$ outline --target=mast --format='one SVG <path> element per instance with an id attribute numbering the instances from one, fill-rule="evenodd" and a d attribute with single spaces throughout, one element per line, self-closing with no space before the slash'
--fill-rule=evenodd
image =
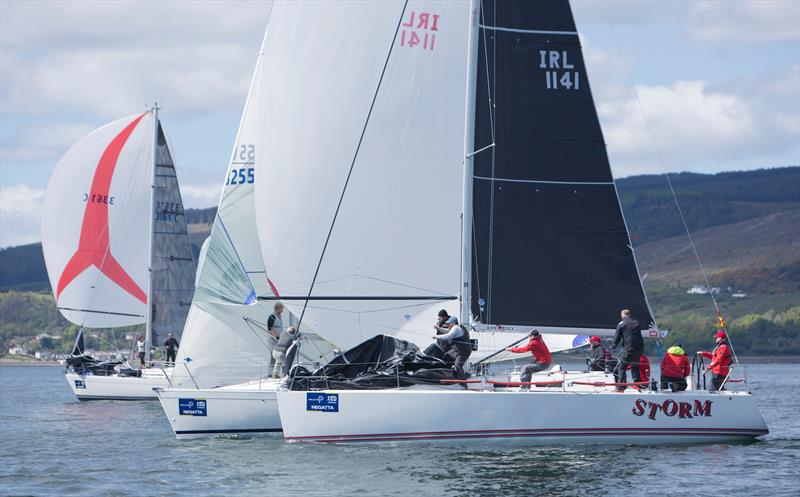
<path id="1" fill-rule="evenodd" d="M 148 260 L 148 285 L 146 315 L 145 358 L 145 365 L 150 362 L 150 358 L 152 345 L 153 304 L 152 300 L 153 290 L 153 268 L 154 246 L 154 234 L 155 214 L 154 210 L 156 165 L 157 161 L 158 131 L 159 124 L 158 117 L 158 112 L 159 108 L 156 101 L 153 107 L 154 133 L 153 154 L 150 197 L 150 214 L 148 240 L 149 253 Z"/>
<path id="2" fill-rule="evenodd" d="M 470 323 L 471 302 L 472 294 L 471 286 L 472 276 L 472 240 L 473 232 L 472 228 L 473 210 L 473 159 L 475 154 L 474 149 L 477 59 L 478 52 L 477 48 L 480 12 L 480 4 L 478 0 L 470 0 L 471 26 L 469 33 L 467 59 L 467 84 L 465 114 L 464 156 L 462 223 L 462 251 L 461 255 L 462 265 L 460 297 L 460 322 L 467 327 Z"/>

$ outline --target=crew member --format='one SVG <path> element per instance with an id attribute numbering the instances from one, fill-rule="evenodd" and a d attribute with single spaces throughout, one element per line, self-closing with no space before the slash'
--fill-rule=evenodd
<path id="1" fill-rule="evenodd" d="M 661 372 L 661 390 L 671 389 L 674 392 L 685 391 L 687 387 L 687 382 L 686 378 L 691 374 L 691 369 L 689 361 L 683 348 L 678 344 L 669 348 L 663 358 L 660 366 Z"/>
<path id="2" fill-rule="evenodd" d="M 446 310 L 443 309 L 438 312 L 438 318 L 434 328 L 436 332 L 436 340 L 423 351 L 423 353 L 429 356 L 449 362 L 450 357 L 445 355 L 450 345 L 444 341 L 443 341 L 438 337 L 449 332 L 450 323 L 457 320 L 453 317 L 451 318 Z"/>
<path id="3" fill-rule="evenodd" d="M 274 361 L 274 365 L 272 375 L 273 378 L 282 378 L 284 374 L 284 368 L 287 351 L 297 338 L 297 329 L 291 326 L 282 331 L 276 344 L 273 349 L 272 353 Z"/>
<path id="4" fill-rule="evenodd" d="M 650 374 L 651 370 L 649 358 L 643 353 L 642 353 L 638 367 L 641 381 L 645 381 L 649 382 L 650 378 Z"/>
<path id="5" fill-rule="evenodd" d="M 433 337 L 437 342 L 437 346 L 442 346 L 446 343 L 445 356 L 450 358 L 453 362 L 453 368 L 458 379 L 465 379 L 466 375 L 463 366 L 471 354 L 472 350 L 469 333 L 465 326 L 459 325 L 458 321 L 455 317 L 451 317 L 446 321 L 449 327 L 447 332 Z"/>
<path id="6" fill-rule="evenodd" d="M 592 336 L 589 341 L 590 347 L 587 354 L 586 361 L 590 371 L 606 371 L 612 359 L 610 352 L 606 348 L 602 346 L 601 338 L 598 336 Z"/>
<path id="7" fill-rule="evenodd" d="M 140 368 L 145 368 L 145 341 L 144 337 L 140 335 L 137 341 L 136 345 L 137 349 L 137 353 L 140 363 Z"/>
<path id="8" fill-rule="evenodd" d="M 731 349 L 725 331 L 720 330 L 715 335 L 716 346 L 712 353 L 701 351 L 697 352 L 704 357 L 712 360 L 707 369 L 713 374 L 713 390 L 724 390 L 724 383 L 730 371 L 731 357 Z"/>
<path id="9" fill-rule="evenodd" d="M 284 305 L 280 302 L 276 302 L 273 307 L 273 313 L 269 315 L 267 322 L 267 330 L 274 339 L 279 339 L 282 331 L 284 330 L 282 319 L 282 313 L 284 309 Z"/>
<path id="10" fill-rule="evenodd" d="M 179 346 L 179 342 L 174 338 L 173 333 L 168 333 L 168 337 L 164 343 L 164 346 L 166 350 L 166 360 L 169 364 L 174 365 L 176 357 L 177 350 Z"/>
<path id="11" fill-rule="evenodd" d="M 638 321 L 631 317 L 631 313 L 627 308 L 620 311 L 621 320 L 617 326 L 612 349 L 622 345 L 623 352 L 617 372 L 616 383 L 623 384 L 627 382 L 626 368 L 631 368 L 634 383 L 638 383 L 641 381 L 640 368 L 640 356 L 643 354 L 644 344 L 641 333 L 641 327 Z M 624 391 L 626 386 L 618 384 L 617 391 Z"/>
<path id="12" fill-rule="evenodd" d="M 522 346 L 508 348 L 507 351 L 514 353 L 519 353 L 530 352 L 534 360 L 533 364 L 526 365 L 523 369 L 520 379 L 523 384 L 531 381 L 533 373 L 545 370 L 552 364 L 552 356 L 546 344 L 537 330 L 533 330 L 530 335 L 530 339 L 526 345 Z M 522 385 L 520 390 L 529 390 L 529 385 Z"/>

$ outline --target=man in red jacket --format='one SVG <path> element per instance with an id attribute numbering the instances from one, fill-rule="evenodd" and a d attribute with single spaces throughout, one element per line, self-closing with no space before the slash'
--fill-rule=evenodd
<path id="1" fill-rule="evenodd" d="M 713 374 L 713 383 L 712 390 L 719 390 L 724 389 L 723 384 L 729 373 L 731 361 L 731 351 L 727 336 L 725 331 L 720 330 L 715 335 L 715 340 L 717 345 L 711 353 L 703 351 L 697 351 L 704 357 L 712 360 L 707 369 Z"/>
<path id="2" fill-rule="evenodd" d="M 534 359 L 534 364 L 527 365 L 523 368 L 521 376 L 521 383 L 530 382 L 533 373 L 547 369 L 552 364 L 552 357 L 550 352 L 543 340 L 541 336 L 537 330 L 533 330 L 530 335 L 529 342 L 523 346 L 507 348 L 507 352 L 520 353 L 530 352 Z M 523 385 L 521 389 L 525 391 L 529 389 L 528 385 Z"/>
<path id="3" fill-rule="evenodd" d="M 661 390 L 671 389 L 674 392 L 687 390 L 687 383 L 686 379 L 691 373 L 691 369 L 689 361 L 683 348 L 679 345 L 675 345 L 668 349 L 661 363 Z"/>

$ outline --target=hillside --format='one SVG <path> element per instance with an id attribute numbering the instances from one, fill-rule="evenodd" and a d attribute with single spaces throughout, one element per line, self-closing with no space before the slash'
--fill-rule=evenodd
<path id="1" fill-rule="evenodd" d="M 687 173 L 672 175 L 672 180 L 712 286 L 723 289 L 717 297 L 740 354 L 800 354 L 800 166 L 710 175 Z M 715 312 L 709 295 L 687 295 L 686 289 L 704 283 L 664 176 L 638 176 L 619 180 L 618 186 L 640 269 L 654 314 L 661 328 L 670 330 L 668 344 L 678 341 L 691 350 L 712 345 L 709 337 L 715 324 Z M 6 347 L 10 342 L 42 333 L 65 335 L 57 346 L 67 347 L 72 329 L 54 308 L 39 243 L 0 250 L 0 345 Z M 213 223 L 215 208 L 186 210 L 190 236 L 196 256 Z M 745 298 L 732 298 L 733 291 L 745 292 Z M 43 293 L 19 293 L 9 289 L 39 291 Z M 101 335 L 108 342 L 113 337 Z"/>
<path id="2" fill-rule="evenodd" d="M 693 240 L 713 287 L 728 287 L 758 294 L 780 294 L 800 292 L 800 208 L 796 208 L 739 222 L 704 229 L 693 233 Z M 650 285 L 655 283 L 685 289 L 704 282 L 687 236 L 683 234 L 637 246 L 636 253 L 640 271 Z"/>
<path id="3" fill-rule="evenodd" d="M 734 223 L 800 207 L 800 167 L 785 167 L 741 172 L 727 172 L 710 175 L 693 173 L 670 174 L 670 178 L 690 230 L 694 232 L 706 228 Z M 617 180 L 617 186 L 632 239 L 638 243 L 644 243 L 686 233 L 664 175 L 642 175 Z"/>
<path id="4" fill-rule="evenodd" d="M 10 290 L 29 291 L 51 291 L 43 256 L 41 243 L 31 244 L 0 249 L 0 292 Z M 196 261 L 203 242 L 210 232 L 213 221 L 216 214 L 216 208 L 207 208 L 203 209 L 187 209 L 185 213 L 188 225 L 188 230 L 193 254 Z"/>

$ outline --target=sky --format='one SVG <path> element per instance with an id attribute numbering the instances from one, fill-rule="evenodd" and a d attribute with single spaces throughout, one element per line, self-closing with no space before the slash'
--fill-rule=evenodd
<path id="1" fill-rule="evenodd" d="M 44 193 L 50 173 L 67 148 L 89 131 L 117 118 L 146 110 L 146 105 L 158 101 L 165 129 L 172 141 L 186 207 L 213 207 L 218 199 L 266 21 L 267 5 L 260 1 L 32 1 L 0 0 L 0 247 L 40 241 L 39 222 Z M 615 177 L 676 171 L 713 172 L 800 164 L 800 0 L 572 0 L 572 7 L 581 37 L 588 72 Z"/>

